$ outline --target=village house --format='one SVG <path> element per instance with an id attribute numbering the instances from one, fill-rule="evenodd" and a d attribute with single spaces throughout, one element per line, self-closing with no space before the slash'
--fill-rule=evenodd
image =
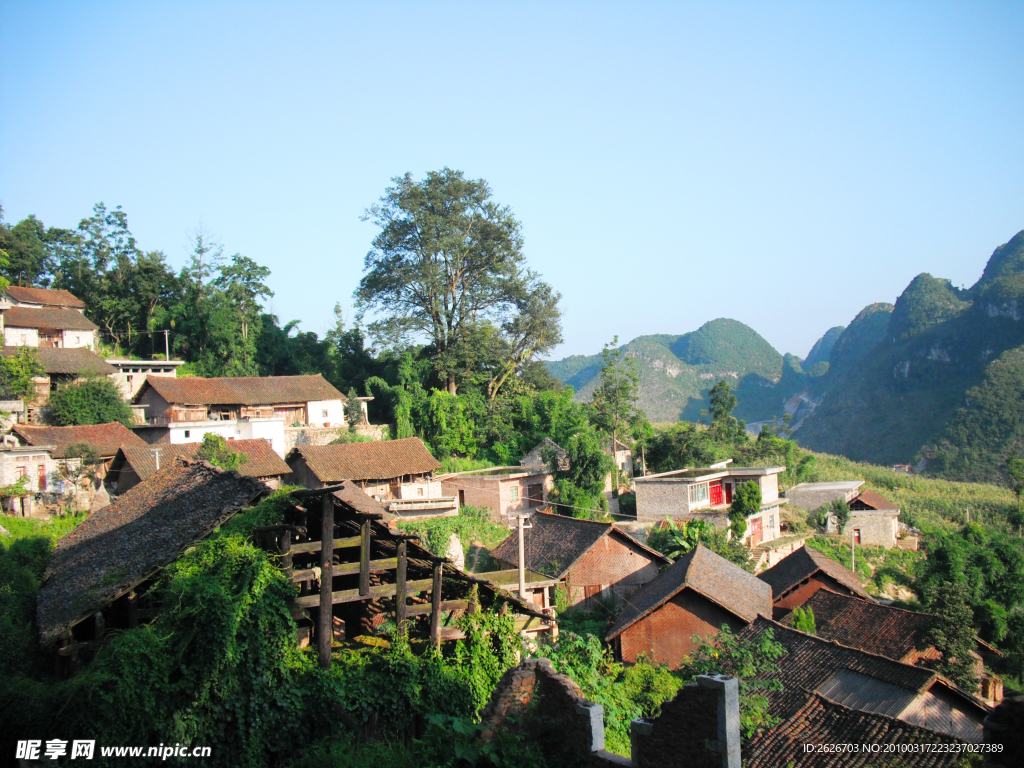
<path id="1" fill-rule="evenodd" d="M 850 647 L 912 665 L 926 664 L 941 659 L 941 654 L 934 646 L 925 644 L 924 640 L 934 619 L 932 615 L 902 609 L 820 588 L 801 607 L 813 613 L 816 636 Z M 1003 684 L 999 677 L 988 672 L 984 663 L 1000 654 L 978 637 L 973 655 L 975 659 L 975 673 L 981 684 L 981 697 L 991 705 L 997 704 L 1003 698 Z M 788 627 L 792 624 L 794 614 L 790 613 L 779 621 Z"/>
<path id="2" fill-rule="evenodd" d="M 790 504 L 808 511 L 814 510 L 839 500 L 846 502 L 851 512 L 846 527 L 855 544 L 873 545 L 891 549 L 897 546 L 900 533 L 899 517 L 900 507 L 871 489 L 862 490 L 863 480 L 814 483 L 802 483 L 787 490 L 785 495 Z M 833 533 L 837 531 L 836 520 L 829 519 L 826 532 Z"/>
<path id="3" fill-rule="evenodd" d="M 34 393 L 26 398 L 25 420 L 30 423 L 39 423 L 53 392 L 64 385 L 77 382 L 91 376 L 109 376 L 115 373 L 115 369 L 86 347 L 75 348 L 45 347 L 32 350 L 43 369 L 42 375 L 33 378 Z M 0 355 L 6 358 L 14 357 L 22 350 L 18 347 L 6 346 L 0 349 Z"/>
<path id="4" fill-rule="evenodd" d="M 177 457 L 196 459 L 201 443 L 141 445 L 122 446 L 114 457 L 107 475 L 107 481 L 117 495 L 123 494 L 139 483 L 146 480 L 162 467 L 170 464 Z M 275 491 L 280 487 L 282 477 L 290 475 L 291 469 L 275 451 L 267 439 L 251 440 L 236 440 L 230 443 L 230 449 L 243 455 L 246 459 L 236 470 L 243 476 L 256 478 Z"/>
<path id="5" fill-rule="evenodd" d="M 784 493 L 791 506 L 810 511 L 840 499 L 849 504 L 858 494 L 865 481 L 861 480 L 853 481 L 835 481 L 808 483 L 801 483 L 790 488 Z"/>
<path id="6" fill-rule="evenodd" d="M 742 483 L 752 481 L 758 484 L 762 496 L 761 510 L 747 517 L 747 529 L 742 540 L 752 548 L 780 537 L 781 531 L 780 501 L 777 476 L 785 471 L 785 467 L 741 467 L 719 466 L 699 469 L 686 469 L 635 478 L 637 518 L 638 522 L 659 522 L 667 518 L 677 521 L 701 519 L 720 527 L 727 527 L 729 510 L 735 489 Z"/>
<path id="7" fill-rule="evenodd" d="M 79 348 L 94 349 L 96 345 L 95 333 L 99 327 L 83 315 L 84 303 L 67 291 L 16 286 L 9 286 L 4 290 L 5 300 L 0 303 L 0 331 L 4 346 L 29 346 L 43 348 Z"/>
<path id="8" fill-rule="evenodd" d="M 567 471 L 569 468 L 569 460 L 567 451 L 549 438 L 545 438 L 520 459 L 520 466 L 525 467 L 532 467 L 543 468 L 547 466 L 544 456 L 545 452 L 553 452 L 556 458 L 556 465 L 559 471 Z"/>
<path id="9" fill-rule="evenodd" d="M 0 438 L 0 485 L 11 486 L 24 481 L 25 495 L 13 496 L 6 500 L 4 512 L 23 517 L 32 516 L 36 511 L 37 497 L 41 502 L 47 496 L 58 491 L 55 479 L 58 475 L 58 462 L 50 455 L 56 446 L 52 445 L 24 445 L 15 436 L 8 434 Z"/>
<path id="10" fill-rule="evenodd" d="M 565 588 L 569 605 L 583 605 L 593 609 L 597 598 L 609 599 L 621 605 L 627 604 L 640 589 L 657 577 L 659 567 L 672 562 L 655 550 L 651 549 L 609 523 L 591 521 L 538 511 L 524 524 L 524 566 L 530 573 L 539 574 L 527 582 L 527 595 L 522 595 L 544 609 L 553 605 L 553 591 L 559 583 Z M 483 578 L 505 584 L 510 589 L 515 580 L 519 562 L 518 530 L 514 532 L 490 553 L 503 570 L 497 574 L 482 574 Z"/>
<path id="11" fill-rule="evenodd" d="M 828 589 L 838 593 L 871 600 L 857 575 L 834 560 L 811 548 L 804 546 L 785 558 L 775 566 L 764 571 L 757 577 L 772 588 L 775 618 L 780 619 L 797 607 L 802 605 L 819 589 Z"/>
<path id="12" fill-rule="evenodd" d="M 285 458 L 293 474 L 292 481 L 307 488 L 316 489 L 341 481 L 354 481 L 368 495 L 382 502 L 390 513 L 404 517 L 433 517 L 457 514 L 459 504 L 456 495 L 445 493 L 442 484 L 432 473 L 441 466 L 418 437 L 404 439 L 318 446 L 304 445 L 295 447 Z"/>
<path id="13" fill-rule="evenodd" d="M 159 376 L 177 378 L 177 369 L 185 363 L 181 360 L 138 360 L 115 358 L 109 358 L 105 361 L 114 369 L 111 377 L 118 387 L 126 401 L 131 402 L 142 388 L 148 376 Z M 140 415 L 144 421 L 145 415 L 144 410 Z"/>
<path id="14" fill-rule="evenodd" d="M 786 651 L 775 663 L 778 670 L 770 674 L 782 684 L 782 691 L 765 691 L 771 716 L 789 721 L 815 695 L 857 711 L 890 717 L 911 725 L 973 743 L 983 741 L 983 722 L 990 708 L 981 700 L 963 691 L 932 670 L 899 662 L 796 630 L 760 616 L 740 633 L 740 640 L 756 640 L 770 630 L 774 638 Z"/>
<path id="15" fill-rule="evenodd" d="M 771 588 L 743 569 L 699 544 L 632 597 L 607 634 L 606 641 L 612 644 L 618 657 L 625 662 L 634 662 L 641 654 L 675 669 L 705 639 L 715 635 L 726 625 L 735 633 L 760 616 L 770 615 L 772 610 Z"/>
<path id="16" fill-rule="evenodd" d="M 447 474 L 438 477 L 445 495 L 457 496 L 460 507 L 467 505 L 490 510 L 492 521 L 505 522 L 510 514 L 533 511 L 547 505 L 549 493 L 553 486 L 553 475 L 544 466 L 504 466 Z"/>
<path id="17" fill-rule="evenodd" d="M 114 457 L 122 446 L 131 446 L 144 447 L 145 443 L 122 424 L 118 422 L 96 425 L 68 426 L 63 427 L 26 425 L 18 424 L 13 426 L 10 433 L 27 446 L 51 446 L 49 450 L 50 456 L 60 464 L 68 459 L 68 448 L 78 444 L 86 444 L 95 450 L 100 458 L 100 463 L 92 469 L 96 474 L 97 480 L 101 481 L 105 478 Z"/>

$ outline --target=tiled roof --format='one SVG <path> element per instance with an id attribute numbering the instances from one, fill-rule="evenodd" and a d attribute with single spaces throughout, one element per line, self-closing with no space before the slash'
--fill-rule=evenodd
<path id="1" fill-rule="evenodd" d="M 821 571 L 860 596 L 871 599 L 856 574 L 823 554 L 809 547 L 804 546 L 758 576 L 763 581 L 771 586 L 776 600 L 804 580 Z"/>
<path id="2" fill-rule="evenodd" d="M 11 430 L 24 442 L 30 445 L 53 445 L 57 447 L 50 453 L 53 458 L 64 458 L 68 447 L 77 443 L 87 443 L 94 447 L 103 458 L 114 457 L 121 446 L 147 446 L 143 440 L 119 422 L 96 425 L 55 427 L 49 426 L 14 425 Z"/>
<path id="3" fill-rule="evenodd" d="M 938 677 L 935 672 L 841 645 L 826 639 L 800 632 L 766 618 L 760 617 L 740 632 L 741 639 L 759 637 L 769 630 L 786 651 L 777 662 L 778 671 L 774 676 L 783 684 L 783 690 L 766 692 L 773 716 L 789 718 L 802 706 L 807 695 L 835 678 L 837 674 L 850 672 L 879 681 L 914 695 L 925 692 Z M 882 697 L 878 697 L 878 709 L 883 705 Z"/>
<path id="4" fill-rule="evenodd" d="M 26 328 L 72 330 L 86 331 L 95 330 L 99 327 L 87 318 L 79 310 L 52 307 L 42 308 L 37 308 L 14 306 L 4 312 L 4 323 L 7 328 Z"/>
<path id="5" fill-rule="evenodd" d="M 173 561 L 182 551 L 207 535 L 235 512 L 270 490 L 261 481 L 218 469 L 207 464 L 177 459 L 144 482 L 136 486 L 101 510 L 93 513 L 73 531 L 58 541 L 37 599 L 37 623 L 44 643 L 147 579 L 158 569 Z"/>
<path id="6" fill-rule="evenodd" d="M 537 511 L 531 516 L 528 528 L 524 530 L 525 565 L 527 569 L 559 579 L 565 576 L 574 564 L 589 550 L 607 535 L 619 536 L 628 544 L 648 553 L 654 561 L 669 562 L 664 556 L 615 528 L 612 523 L 604 523 L 584 520 Z M 514 532 L 492 551 L 492 557 L 510 563 L 518 563 L 518 533 Z"/>
<path id="7" fill-rule="evenodd" d="M 609 641 L 634 623 L 666 603 L 685 588 L 690 588 L 745 621 L 749 622 L 772 611 L 772 593 L 768 586 L 746 571 L 699 544 L 633 596 L 605 638 Z"/>
<path id="8" fill-rule="evenodd" d="M 187 443 L 185 444 L 171 444 L 122 446 L 111 467 L 111 473 L 118 471 L 123 464 L 129 465 L 142 480 L 146 480 L 157 471 L 155 450 L 159 450 L 161 468 L 166 466 L 179 456 L 194 459 L 202 443 Z M 251 477 L 272 477 L 290 474 L 291 470 L 281 457 L 274 451 L 270 442 L 265 439 L 252 439 L 250 440 L 233 440 L 228 443 L 229 448 L 247 456 L 248 460 L 239 466 L 237 470 L 241 475 Z"/>
<path id="9" fill-rule="evenodd" d="M 904 610 L 850 596 L 842 595 L 827 589 L 820 589 L 802 607 L 813 610 L 817 636 L 851 647 L 897 660 L 911 659 L 917 655 L 916 644 L 927 631 L 931 616 L 927 614 Z M 788 614 L 781 623 L 788 625 L 792 622 L 792 614 Z"/>
<path id="10" fill-rule="evenodd" d="M 385 505 L 368 495 L 357 485 L 353 482 L 344 482 L 342 488 L 332 494 L 359 514 L 380 514 L 385 521 L 397 519 L 396 515 L 390 513 Z"/>
<path id="11" fill-rule="evenodd" d="M 218 378 L 147 376 L 146 385 L 140 391 L 135 400 L 150 386 L 167 402 L 173 404 L 212 405 L 265 405 L 334 400 L 346 400 L 345 396 L 319 374 L 313 375 L 266 377 L 222 377 Z"/>
<path id="12" fill-rule="evenodd" d="M 46 348 L 28 347 L 35 352 L 46 374 L 90 374 L 108 375 L 114 373 L 118 370 L 87 348 Z M 6 358 L 14 357 L 19 351 L 27 347 L 16 346 L 3 346 L 0 350 L 0 355 Z"/>
<path id="13" fill-rule="evenodd" d="M 428 473 L 440 468 L 441 464 L 433 457 L 419 438 L 413 437 L 395 440 L 378 441 L 320 446 L 298 446 L 286 457 L 293 469 L 300 456 L 305 462 L 308 468 L 321 482 L 328 483 L 345 480 L 384 480 L 411 474 Z"/>
<path id="14" fill-rule="evenodd" d="M 851 503 L 852 506 L 855 502 L 860 502 L 875 510 L 899 510 L 898 505 L 882 496 L 873 490 L 868 489 L 861 492 Z"/>
<path id="15" fill-rule="evenodd" d="M 520 465 L 525 466 L 535 466 L 544 465 L 544 458 L 543 454 L 545 449 L 553 449 L 557 458 L 557 465 L 559 470 L 566 471 L 569 469 L 569 463 L 568 452 L 548 437 L 545 438 L 520 459 Z"/>
<path id="16" fill-rule="evenodd" d="M 810 695 L 800 709 L 784 722 L 768 730 L 759 732 L 743 750 L 743 764 L 745 768 L 776 768 L 783 765 L 792 768 L 864 768 L 884 764 L 886 745 L 932 745 L 965 743 L 948 735 L 916 727 L 897 719 L 878 714 L 862 712 L 842 706 L 819 695 Z M 956 751 L 906 751 L 887 754 L 894 757 L 893 763 L 908 768 L 943 768 L 960 764 L 963 754 Z M 804 749 L 806 744 L 857 745 L 857 751 L 809 752 Z M 878 745 L 880 752 L 866 751 L 863 745 Z"/>
<path id="17" fill-rule="evenodd" d="M 37 304 L 48 306 L 80 308 L 85 308 L 85 303 L 66 290 L 15 286 L 8 286 L 4 291 L 10 298 L 17 302 Z"/>

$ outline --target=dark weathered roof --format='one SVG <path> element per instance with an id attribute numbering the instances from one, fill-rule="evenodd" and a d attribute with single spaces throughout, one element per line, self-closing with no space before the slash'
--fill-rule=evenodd
<path id="1" fill-rule="evenodd" d="M 771 568 L 759 574 L 758 578 L 770 585 L 776 600 L 804 580 L 821 571 L 860 596 L 870 599 L 857 575 L 840 564 L 810 547 L 804 546 Z"/>
<path id="2" fill-rule="evenodd" d="M 185 549 L 206 536 L 235 512 L 269 491 L 261 481 L 218 469 L 208 464 L 177 459 L 144 482 L 139 484 L 101 510 L 93 513 L 73 531 L 58 541 L 37 599 L 37 622 L 43 643 L 47 643 L 76 623 L 136 586 L 172 561 Z"/>
<path id="3" fill-rule="evenodd" d="M 87 348 L 42 348 L 30 347 L 36 354 L 46 374 L 64 374 L 75 375 L 90 374 L 109 375 L 118 371 L 103 359 Z M 6 358 L 11 358 L 27 347 L 13 346 L 3 346 L 0 350 L 0 355 Z"/>
<path id="4" fill-rule="evenodd" d="M 566 471 L 569 469 L 569 463 L 568 452 L 548 437 L 545 437 L 542 441 L 535 446 L 521 458 L 520 465 L 525 466 L 540 466 L 545 464 L 543 455 L 546 448 L 553 450 L 557 458 L 557 465 L 559 470 Z"/>
<path id="5" fill-rule="evenodd" d="M 15 306 L 4 312 L 4 322 L 6 327 L 13 328 L 25 328 L 71 330 L 79 330 L 84 331 L 95 330 L 99 327 L 78 310 L 55 307 L 38 308 Z"/>
<path id="6" fill-rule="evenodd" d="M 818 694 L 808 696 L 803 706 L 789 718 L 773 728 L 759 732 L 742 751 L 744 768 L 776 768 L 783 765 L 792 768 L 864 768 L 879 765 L 887 745 L 933 745 L 965 743 L 949 735 L 916 727 L 891 717 L 859 711 L 842 706 Z M 888 753 L 898 755 L 893 762 L 907 768 L 943 768 L 960 764 L 963 754 L 955 751 L 908 751 Z M 809 752 L 804 748 L 808 744 L 858 745 L 858 751 Z M 879 745 L 880 753 L 864 750 L 862 745 Z"/>
<path id="7" fill-rule="evenodd" d="M 345 480 L 385 480 L 409 474 L 428 473 L 440 468 L 441 464 L 433 457 L 419 438 L 413 437 L 395 440 L 378 441 L 320 446 L 297 446 L 286 458 L 293 469 L 299 458 L 305 461 L 308 468 L 321 482 L 328 483 Z"/>
<path id="8" fill-rule="evenodd" d="M 136 401 L 147 388 L 152 388 L 167 402 L 173 404 L 212 405 L 269 405 L 346 399 L 344 395 L 319 374 L 313 375 L 266 377 L 226 377 L 212 378 L 190 377 L 147 376 L 146 383 L 136 396 Z"/>
<path id="9" fill-rule="evenodd" d="M 537 511 L 533 514 L 524 533 L 525 563 L 527 569 L 559 579 L 565 576 L 571 568 L 585 553 L 606 536 L 611 535 L 618 537 L 625 543 L 649 554 L 654 561 L 671 562 L 663 555 L 615 528 L 613 524 L 585 520 Z M 518 563 L 518 533 L 514 532 L 492 551 L 492 557 L 510 563 Z"/>
<path id="10" fill-rule="evenodd" d="M 385 505 L 368 495 L 357 485 L 353 482 L 344 482 L 342 488 L 334 492 L 334 496 L 347 505 L 355 512 L 365 514 L 379 514 L 385 521 L 399 518 L 398 516 L 390 513 Z"/>
<path id="11" fill-rule="evenodd" d="M 119 422 L 95 425 L 55 427 L 51 426 L 13 425 L 12 430 L 21 440 L 30 445 L 52 445 L 56 446 L 50 455 L 55 458 L 64 458 L 68 447 L 77 443 L 87 443 L 96 449 L 100 456 L 107 458 L 115 456 L 121 446 L 147 446 L 143 440 Z"/>
<path id="12" fill-rule="evenodd" d="M 772 611 L 772 592 L 768 586 L 746 571 L 699 544 L 632 597 L 606 636 L 609 641 L 637 621 L 656 610 L 684 589 L 689 588 L 747 622 Z"/>
<path id="13" fill-rule="evenodd" d="M 49 306 L 79 308 L 85 308 L 85 303 L 66 290 L 16 286 L 12 285 L 3 290 L 11 299 L 18 302 L 38 304 Z"/>
<path id="14" fill-rule="evenodd" d="M 783 685 L 783 690 L 767 692 L 772 714 L 784 718 L 791 717 L 803 704 L 806 696 L 834 678 L 839 673 L 850 672 L 879 681 L 915 695 L 925 692 L 939 677 L 934 671 L 906 664 L 874 654 L 841 645 L 832 641 L 797 631 L 762 616 L 739 632 L 741 638 L 759 637 L 769 630 L 787 652 L 777 661 L 778 673 L 774 675 Z M 880 695 L 873 710 L 878 711 L 885 703 Z"/>
<path id="15" fill-rule="evenodd" d="M 931 618 L 928 614 L 905 610 L 837 593 L 827 589 L 820 589 L 802 607 L 813 610 L 817 636 L 851 647 L 900 661 L 916 652 L 916 644 L 927 631 Z M 788 626 L 792 621 L 792 614 L 788 614 L 781 622 Z"/>
<path id="16" fill-rule="evenodd" d="M 202 443 L 187 443 L 185 444 L 171 444 L 122 446 L 111 467 L 111 473 L 119 471 L 123 465 L 130 466 L 141 480 L 146 480 L 157 471 L 155 451 L 159 451 L 161 467 L 167 466 L 177 457 L 195 458 Z M 291 470 L 281 457 L 274 451 L 270 441 L 263 439 L 233 440 L 228 443 L 229 448 L 247 456 L 248 460 L 239 466 L 237 470 L 241 475 L 251 477 L 272 477 L 290 474 Z"/>
<path id="17" fill-rule="evenodd" d="M 851 502 L 851 506 L 859 502 L 875 510 L 898 510 L 899 506 L 872 490 L 868 489 L 863 491 Z"/>

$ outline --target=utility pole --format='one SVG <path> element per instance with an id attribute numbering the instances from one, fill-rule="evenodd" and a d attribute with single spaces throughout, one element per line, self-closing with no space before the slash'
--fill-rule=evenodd
<path id="1" fill-rule="evenodd" d="M 524 516 L 521 512 L 517 517 L 518 533 L 518 576 L 519 596 L 520 600 L 526 601 L 525 590 L 525 557 L 524 534 Z"/>
<path id="2" fill-rule="evenodd" d="M 852 566 L 851 570 L 856 574 L 855 552 L 855 548 L 856 534 L 855 530 L 851 526 L 851 556 Z"/>
<path id="3" fill-rule="evenodd" d="M 166 328 L 163 332 L 165 337 L 165 360 L 169 362 L 169 332 Z"/>
<path id="4" fill-rule="evenodd" d="M 155 460 L 156 470 L 159 471 L 160 469 L 160 448 L 151 448 L 154 455 Z"/>

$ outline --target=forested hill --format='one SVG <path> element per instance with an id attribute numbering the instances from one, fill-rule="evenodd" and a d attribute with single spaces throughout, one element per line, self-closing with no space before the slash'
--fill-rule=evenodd
<path id="1" fill-rule="evenodd" d="M 640 406 L 652 421 L 696 420 L 707 407 L 707 390 L 724 377 L 736 387 L 738 400 L 737 415 L 749 421 L 765 420 L 782 415 L 784 402 L 806 387 L 810 378 L 803 372 L 799 358 L 781 354 L 753 329 L 735 320 L 722 318 L 710 321 L 695 331 L 681 335 L 652 335 L 638 337 L 622 347 L 627 356 L 637 361 L 640 375 Z M 574 356 L 546 363 L 549 372 L 564 383 L 575 388 L 579 400 L 590 400 L 602 363 L 601 354 L 589 356 Z"/>
<path id="2" fill-rule="evenodd" d="M 811 382 L 802 394 L 804 402 L 816 406 L 794 435 L 804 446 L 874 463 L 912 463 L 924 458 L 927 473 L 951 478 L 977 480 L 999 480 L 1011 452 L 1024 453 L 1024 230 L 993 252 L 978 283 L 966 290 L 957 290 L 947 280 L 918 274 L 893 305 L 874 304 L 864 309 L 836 340 L 830 354 L 828 374 Z"/>

